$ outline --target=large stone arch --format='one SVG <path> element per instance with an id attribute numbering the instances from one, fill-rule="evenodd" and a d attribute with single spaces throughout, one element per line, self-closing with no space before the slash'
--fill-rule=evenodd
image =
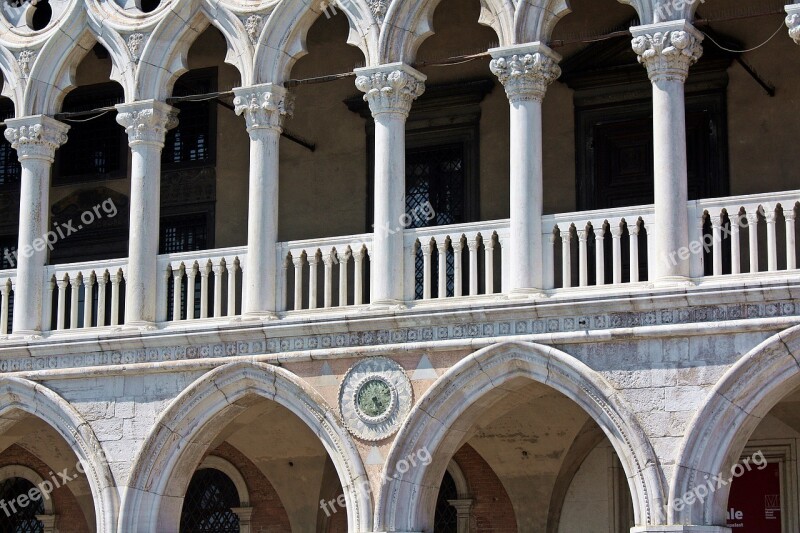
<path id="1" fill-rule="evenodd" d="M 289 77 L 292 68 L 296 62 L 307 53 L 306 38 L 308 31 L 319 16 L 336 16 L 335 13 L 342 12 L 347 16 L 350 28 L 347 43 L 357 47 L 361 50 L 368 66 L 376 64 L 379 28 L 369 4 L 366 0 L 313 0 L 307 4 L 303 2 L 279 2 L 270 14 L 259 35 L 255 56 L 255 83 L 284 83 Z"/>
<path id="2" fill-rule="evenodd" d="M 184 494 L 191 476 L 214 437 L 237 415 L 258 399 L 266 398 L 287 408 L 305 423 L 320 439 L 336 469 L 344 491 L 348 516 L 348 531 L 369 531 L 372 520 L 372 499 L 369 493 L 366 473 L 355 445 L 335 413 L 318 393 L 290 372 L 271 365 L 244 362 L 229 364 L 212 370 L 195 381 L 164 411 L 136 458 L 121 509 L 119 530 L 129 532 L 177 532 Z"/>
<path id="3" fill-rule="evenodd" d="M 556 349 L 536 344 L 516 342 L 495 345 L 478 351 L 465 358 L 441 376 L 417 403 L 397 436 L 387 458 L 383 473 L 384 484 L 377 500 L 375 531 L 421 531 L 431 523 L 439 484 L 449 460 L 483 412 L 502 398 L 532 380 L 551 387 L 574 401 L 588 413 L 602 429 L 619 455 L 628 479 L 638 525 L 662 524 L 664 516 L 661 510 L 665 502 L 665 483 L 655 452 L 637 420 L 616 390 L 597 373 L 574 358 Z M 402 473 L 395 468 L 403 459 L 425 448 L 431 453 L 433 460 L 427 467 L 421 465 Z"/>
<path id="4" fill-rule="evenodd" d="M 687 494 L 696 486 L 705 485 L 712 476 L 720 475 L 727 480 L 730 476 L 730 469 L 739 459 L 740 454 L 752 434 L 765 415 L 784 397 L 800 385 L 800 326 L 795 326 L 768 339 L 753 349 L 728 370 L 710 392 L 705 403 L 692 420 L 682 444 L 670 490 L 670 502 Z M 670 524 L 726 525 L 726 508 L 730 485 L 715 488 L 709 497 L 692 505 L 679 506 L 680 510 L 669 507 Z"/>
<path id="5" fill-rule="evenodd" d="M 53 391 L 42 385 L 21 378 L 11 377 L 2 377 L 0 383 L 0 434 L 5 432 L 26 414 L 39 418 L 54 428 L 67 443 L 80 462 L 90 487 L 95 508 L 96 520 L 96 530 L 100 533 L 112 533 L 116 531 L 116 521 L 119 502 L 116 487 L 103 450 L 92 429 L 75 408 Z"/>

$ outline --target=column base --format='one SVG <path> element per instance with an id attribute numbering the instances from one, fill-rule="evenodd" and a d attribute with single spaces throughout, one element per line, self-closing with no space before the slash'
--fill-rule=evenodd
<path id="1" fill-rule="evenodd" d="M 154 322 L 142 321 L 138 321 L 136 322 L 127 322 L 124 324 L 120 325 L 118 330 L 123 332 L 138 331 L 153 331 L 158 329 Z"/>
<path id="2" fill-rule="evenodd" d="M 404 310 L 408 308 L 404 301 L 398 300 L 387 299 L 385 300 L 380 300 L 369 303 L 369 310 L 396 311 Z"/>
<path id="3" fill-rule="evenodd" d="M 239 317 L 232 318 L 231 321 L 234 322 L 252 322 L 261 321 L 263 322 L 277 320 L 279 316 L 275 313 L 270 311 L 258 311 L 254 312 L 249 312 L 245 313 Z"/>
<path id="4" fill-rule="evenodd" d="M 10 334 L 6 337 L 8 341 L 19 340 L 39 340 L 43 338 L 42 332 L 37 330 L 18 330 Z"/>
<path id="5" fill-rule="evenodd" d="M 652 282 L 655 287 L 676 287 L 683 286 L 688 287 L 692 287 L 696 284 L 689 277 L 681 276 L 663 276 L 658 278 Z"/>
<path id="6" fill-rule="evenodd" d="M 510 291 L 508 295 L 508 299 L 512 300 L 531 299 L 537 299 L 547 297 L 543 290 L 535 288 L 517 288 Z"/>
<path id="7" fill-rule="evenodd" d="M 630 529 L 630 533 L 731 533 L 731 529 L 727 527 L 721 526 L 693 525 L 661 525 L 659 526 L 637 526 Z"/>

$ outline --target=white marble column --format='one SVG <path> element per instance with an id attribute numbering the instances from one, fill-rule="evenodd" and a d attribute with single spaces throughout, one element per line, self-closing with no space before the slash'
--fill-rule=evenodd
<path id="1" fill-rule="evenodd" d="M 69 126 L 43 115 L 8 120 L 5 135 L 17 152 L 21 167 L 20 211 L 23 215 L 19 221 L 19 237 L 16 264 L 16 281 L 12 333 L 23 336 L 37 336 L 43 329 L 44 269 L 47 260 L 46 236 L 51 229 L 49 225 L 49 193 L 51 169 L 56 149 L 67 141 Z"/>
<path id="2" fill-rule="evenodd" d="M 256 86 L 234 89 L 235 98 L 234 103 L 237 115 L 244 115 L 250 139 L 250 162 L 248 218 L 248 251 L 244 275 L 244 299 L 243 314 L 248 318 L 274 318 L 277 304 L 277 254 L 279 207 L 279 145 L 283 121 L 292 111 L 292 105 L 285 88 L 270 83 Z"/>
<path id="3" fill-rule="evenodd" d="M 425 75 L 402 63 L 394 63 L 375 67 L 356 69 L 356 87 L 365 93 L 364 100 L 368 102 L 375 121 L 374 222 L 373 255 L 370 259 L 372 272 L 371 301 L 373 305 L 400 305 L 403 299 L 404 247 L 402 222 L 405 211 L 405 124 L 413 102 L 424 92 Z"/>
<path id="4" fill-rule="evenodd" d="M 117 106 L 117 122 L 126 129 L 132 154 L 131 177 L 129 251 L 125 298 L 125 325 L 136 327 L 152 327 L 156 320 L 158 278 L 157 273 L 157 259 L 159 238 L 161 155 L 167 131 L 177 125 L 177 110 L 162 102 L 147 100 Z"/>
<path id="5" fill-rule="evenodd" d="M 540 42 L 524 45 L 489 50 L 493 58 L 489 67 L 504 86 L 510 103 L 510 253 L 511 260 L 509 285 L 502 290 L 513 295 L 539 292 L 543 287 L 543 242 L 541 225 L 543 195 L 542 102 L 549 84 L 559 77 L 561 72 L 558 63 L 560 56 Z"/>
<path id="6" fill-rule="evenodd" d="M 680 251 L 689 247 L 687 159 L 684 84 L 688 76 L 690 66 L 697 62 L 702 54 L 702 34 L 684 20 L 680 20 L 630 28 L 633 35 L 632 46 L 640 61 L 646 68 L 653 87 L 654 175 L 655 210 L 655 277 L 655 281 L 679 281 L 690 277 L 690 262 Z"/>
<path id="7" fill-rule="evenodd" d="M 792 4 L 784 7 L 787 13 L 786 24 L 789 29 L 789 36 L 798 44 L 800 44 L 800 4 Z"/>

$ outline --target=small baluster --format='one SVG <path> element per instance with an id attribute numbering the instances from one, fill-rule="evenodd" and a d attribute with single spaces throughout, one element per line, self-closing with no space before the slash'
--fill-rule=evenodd
<path id="1" fill-rule="evenodd" d="M 0 280 L 0 335 L 8 335 L 8 329 L 9 307 L 10 293 L 10 282 L 7 280 Z"/>
<path id="2" fill-rule="evenodd" d="M 173 321 L 180 321 L 182 313 L 182 292 L 183 264 L 172 268 L 173 286 Z"/>
<path id="3" fill-rule="evenodd" d="M 777 271 L 777 246 L 776 223 L 776 215 L 774 210 L 765 213 L 767 229 L 768 266 L 768 271 L 772 272 Z"/>
<path id="4" fill-rule="evenodd" d="M 80 287 L 82 284 L 82 278 L 81 274 L 77 274 L 76 276 L 70 279 L 71 296 L 70 307 L 70 324 L 68 329 L 78 329 L 79 325 L 79 299 Z"/>
<path id="5" fill-rule="evenodd" d="M 605 230 L 604 225 L 600 225 L 595 231 L 595 251 L 596 273 L 596 286 L 605 285 L 605 277 L 604 234 Z"/>
<path id="6" fill-rule="evenodd" d="M 294 310 L 302 310 L 303 282 L 303 264 L 304 264 L 302 252 L 295 253 L 292 259 L 294 267 Z"/>
<path id="7" fill-rule="evenodd" d="M 588 249 L 587 238 L 588 240 L 587 230 L 577 230 L 577 234 L 579 242 L 579 287 L 585 287 L 588 285 Z"/>
<path id="8" fill-rule="evenodd" d="M 308 255 L 307 259 L 309 266 L 309 309 L 316 309 L 318 306 L 318 268 L 319 260 L 315 251 L 312 255 Z"/>
<path id="9" fill-rule="evenodd" d="M 353 253 L 354 267 L 354 305 L 361 305 L 364 303 L 363 296 L 363 264 L 364 252 L 363 248 L 359 248 L 356 252 Z"/>
<path id="10" fill-rule="evenodd" d="M 443 237 L 440 241 L 437 241 L 438 259 L 438 298 L 442 299 L 447 297 L 447 259 L 448 243 L 447 239 Z"/>
<path id="11" fill-rule="evenodd" d="M 732 274 L 739 274 L 741 271 L 741 260 L 740 237 L 740 229 L 742 222 L 742 218 L 737 214 L 732 218 L 729 213 L 731 236 L 730 234 L 731 244 L 731 270 Z"/>
<path id="12" fill-rule="evenodd" d="M 103 271 L 97 281 L 98 306 L 97 307 L 97 326 L 102 327 L 106 325 L 106 308 L 105 304 L 106 300 L 106 284 L 108 280 L 108 276 L 107 271 Z"/>
<path id="13" fill-rule="evenodd" d="M 490 235 L 488 239 L 483 239 L 484 247 L 485 282 L 485 294 L 494 294 L 494 238 Z"/>
<path id="14" fill-rule="evenodd" d="M 348 305 L 348 262 L 350 255 L 350 249 L 344 249 L 346 250 L 337 252 L 337 259 L 339 267 L 339 307 L 345 307 Z"/>
<path id="15" fill-rule="evenodd" d="M 630 247 L 629 245 L 630 267 L 630 282 L 635 283 L 639 281 L 639 253 L 638 238 L 640 230 L 638 223 L 634 222 L 633 224 L 628 226 L 629 232 L 629 239 Z"/>
<path id="16" fill-rule="evenodd" d="M 454 254 L 454 297 L 459 297 L 463 296 L 463 283 L 462 260 L 463 243 L 459 236 L 455 240 L 451 240 L 451 244 Z"/>
<path id="17" fill-rule="evenodd" d="M 758 237 L 758 215 L 754 212 L 753 214 L 747 214 L 749 234 L 749 247 L 750 267 L 749 272 L 754 273 L 759 271 L 759 260 Z"/>
<path id="18" fill-rule="evenodd" d="M 562 278 L 563 288 L 569 288 L 572 286 L 571 269 L 571 231 L 568 229 L 561 233 L 562 243 Z"/>
<path id="19" fill-rule="evenodd" d="M 62 278 L 57 280 L 58 291 L 57 302 L 57 322 L 56 329 L 60 331 L 65 329 L 66 315 L 66 290 L 69 283 L 68 277 L 65 274 Z"/>
<path id="20" fill-rule="evenodd" d="M 786 242 L 787 264 L 787 270 L 797 269 L 796 252 L 795 214 L 794 211 L 791 207 L 784 210 L 785 221 L 786 225 Z"/>
<path id="21" fill-rule="evenodd" d="M 332 285 L 333 281 L 333 264 L 334 260 L 333 251 L 323 254 L 324 272 L 324 308 L 331 308 L 332 306 L 333 289 Z"/>
<path id="22" fill-rule="evenodd" d="M 722 227 L 723 221 L 721 216 L 710 216 L 710 220 L 712 225 L 713 253 L 713 275 L 718 276 L 722 275 Z"/>
<path id="23" fill-rule="evenodd" d="M 225 267 L 224 259 L 220 259 L 211 266 L 214 274 L 214 298 L 213 317 L 216 318 L 222 317 L 222 277 Z"/>
<path id="24" fill-rule="evenodd" d="M 622 264 L 621 241 L 621 237 L 623 232 L 621 226 L 613 226 L 611 227 L 613 258 L 613 284 L 617 285 L 622 283 Z"/>
<path id="25" fill-rule="evenodd" d="M 93 319 L 93 287 L 95 279 L 93 273 L 89 273 L 84 279 L 84 323 L 83 328 L 91 328 Z"/>
<path id="26" fill-rule="evenodd" d="M 192 263 L 186 270 L 187 278 L 187 295 L 186 314 L 187 320 L 191 320 L 195 319 L 195 298 L 196 276 L 197 272 L 196 268 L 196 264 Z"/>
<path id="27" fill-rule="evenodd" d="M 432 246 L 429 241 L 427 242 L 421 243 L 421 248 L 423 256 L 423 299 L 427 300 L 431 298 L 431 258 Z"/>
<path id="28" fill-rule="evenodd" d="M 478 251 L 479 253 L 480 242 L 477 237 L 469 238 L 467 242 L 469 253 L 469 295 L 473 296 L 478 294 L 478 283 L 479 279 L 478 272 Z"/>
<path id="29" fill-rule="evenodd" d="M 200 319 L 208 318 L 208 299 L 209 279 L 211 270 L 211 266 L 207 263 L 205 263 L 200 267 L 201 285 Z"/>
<path id="30" fill-rule="evenodd" d="M 110 322 L 111 326 L 115 326 L 119 325 L 120 305 L 120 293 L 121 273 L 118 271 L 111 275 L 112 292 L 111 290 L 111 313 Z"/>
<path id="31" fill-rule="evenodd" d="M 226 262 L 228 290 L 227 301 L 227 316 L 231 317 L 236 316 L 236 307 L 237 285 L 237 259 L 231 259 L 229 266 Z"/>

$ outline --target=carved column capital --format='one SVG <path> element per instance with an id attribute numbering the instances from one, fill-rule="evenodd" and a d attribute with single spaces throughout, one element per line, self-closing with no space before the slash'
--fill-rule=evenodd
<path id="1" fill-rule="evenodd" d="M 409 114 L 413 101 L 424 93 L 426 76 L 418 71 L 402 63 L 393 63 L 377 67 L 362 68 L 354 70 L 357 76 L 355 84 L 358 89 L 365 93 L 364 99 L 369 105 L 373 116 L 386 113 L 401 114 L 406 118 Z"/>
<path id="2" fill-rule="evenodd" d="M 798 44 L 800 44 L 800 4 L 792 4 L 785 7 L 787 14 L 785 21 L 788 28 L 790 37 Z"/>
<path id="3" fill-rule="evenodd" d="M 118 123 L 124 127 L 129 139 L 129 146 L 144 144 L 156 145 L 160 147 L 164 145 L 166 132 L 178 125 L 177 115 L 179 111 L 166 103 L 153 100 L 147 100 L 125 104 L 120 104 L 116 106 L 118 113 L 116 119 Z"/>
<path id="4" fill-rule="evenodd" d="M 558 64 L 562 57 L 541 42 L 526 45 L 503 48 L 496 48 L 489 51 L 493 58 L 490 64 L 490 69 L 504 86 L 508 97 L 511 102 L 524 101 L 533 101 L 542 102 L 548 86 L 561 75 L 561 70 Z"/>
<path id="5" fill-rule="evenodd" d="M 689 68 L 699 60 L 703 52 L 702 44 L 703 36 L 700 32 L 684 20 L 673 21 L 630 28 L 633 35 L 632 47 L 638 58 L 639 62 L 647 68 L 648 75 L 652 82 L 667 81 L 677 81 L 684 83 L 688 76 Z"/>
<path id="6" fill-rule="evenodd" d="M 269 83 L 248 87 L 234 88 L 234 99 L 235 113 L 240 116 L 244 114 L 248 132 L 252 135 L 258 130 L 268 129 L 281 131 L 284 119 L 291 116 L 294 110 L 294 103 L 286 88 Z"/>
<path id="7" fill-rule="evenodd" d="M 5 137 L 17 152 L 19 160 L 34 159 L 40 159 L 53 163 L 56 149 L 68 141 L 67 133 L 71 127 L 49 117 L 41 115 L 6 120 Z"/>

